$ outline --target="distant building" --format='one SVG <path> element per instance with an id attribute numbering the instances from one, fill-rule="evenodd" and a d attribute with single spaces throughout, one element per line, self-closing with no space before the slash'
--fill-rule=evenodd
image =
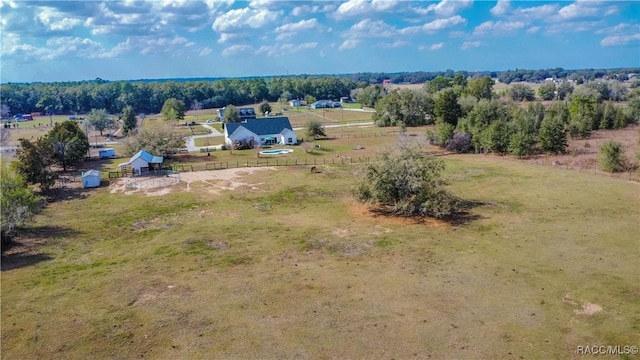
<path id="1" fill-rule="evenodd" d="M 254 109 L 249 107 L 250 108 L 235 108 L 238 113 L 240 120 L 242 121 L 250 119 L 254 119 L 256 118 L 256 114 Z M 224 111 L 225 111 L 225 107 L 222 108 L 217 110 L 219 119 L 221 121 L 223 121 Z"/>
<path id="2" fill-rule="evenodd" d="M 341 108 L 342 106 L 341 102 L 337 102 L 330 100 L 319 100 L 310 105 L 311 109 L 331 108 Z"/>
<path id="3" fill-rule="evenodd" d="M 99 158 L 102 159 L 110 158 L 115 157 L 115 149 L 111 148 L 106 148 L 102 149 L 99 149 Z"/>
<path id="4" fill-rule="evenodd" d="M 246 139 L 253 139 L 263 145 L 273 145 L 277 144 L 284 145 L 290 145 L 297 144 L 297 134 L 293 131 L 288 117 L 269 117 L 261 119 L 249 119 L 243 122 L 237 123 L 227 123 L 224 129 L 225 143 L 230 145 L 234 142 Z"/>
<path id="5" fill-rule="evenodd" d="M 293 100 L 291 100 L 287 103 L 289 103 L 289 106 L 297 107 L 301 106 L 301 101 L 297 99 Z"/>

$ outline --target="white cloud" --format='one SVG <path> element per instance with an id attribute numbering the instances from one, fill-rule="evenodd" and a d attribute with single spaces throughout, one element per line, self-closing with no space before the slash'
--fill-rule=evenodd
<path id="1" fill-rule="evenodd" d="M 476 48 L 481 46 L 484 44 L 480 41 L 466 41 L 462 44 L 461 49 L 464 50 L 471 48 Z"/>
<path id="2" fill-rule="evenodd" d="M 237 41 L 246 39 L 248 38 L 246 35 L 238 33 L 221 33 L 219 39 L 216 41 L 221 44 L 227 43 L 233 41 L 237 42 Z"/>
<path id="3" fill-rule="evenodd" d="M 283 10 L 273 11 L 266 9 L 260 9 L 242 8 L 240 9 L 231 10 L 226 13 L 221 15 L 213 22 L 212 29 L 218 32 L 231 32 L 248 28 L 252 28 L 255 29 L 263 27 L 268 24 L 274 22 L 283 15 Z"/>
<path id="4" fill-rule="evenodd" d="M 550 25 L 545 28 L 545 34 L 550 35 L 570 33 L 581 32 L 594 31 L 594 29 L 598 29 L 604 27 L 604 22 L 600 21 L 575 21 L 568 24 L 564 22 L 556 23 Z"/>
<path id="5" fill-rule="evenodd" d="M 383 42 L 378 44 L 377 46 L 383 48 L 396 48 L 401 47 L 406 45 L 407 43 L 406 41 L 398 40 L 395 41 L 391 43 L 385 42 Z"/>
<path id="6" fill-rule="evenodd" d="M 639 26 L 626 23 L 621 23 L 611 27 L 609 27 L 601 29 L 595 32 L 597 34 L 614 34 L 627 33 L 632 32 L 638 29 L 638 27 Z"/>
<path id="7" fill-rule="evenodd" d="M 279 33 L 286 32 L 295 32 L 317 28 L 319 25 L 318 20 L 315 18 L 306 20 L 302 20 L 298 22 L 285 24 L 275 29 L 275 31 Z"/>
<path id="8" fill-rule="evenodd" d="M 500 16 L 506 14 L 510 7 L 510 0 L 498 0 L 496 4 L 490 11 L 493 15 L 498 16 Z"/>
<path id="9" fill-rule="evenodd" d="M 538 19 L 547 19 L 558 12 L 558 4 L 546 4 L 540 6 L 525 8 L 518 8 L 513 10 L 512 12 L 515 17 L 516 18 L 521 21 L 531 20 Z"/>
<path id="10" fill-rule="evenodd" d="M 564 19 L 574 19 L 576 18 L 593 16 L 599 14 L 600 10 L 598 8 L 599 3 L 582 0 L 583 1 L 576 1 L 569 5 L 562 7 L 558 12 L 559 16 Z"/>
<path id="11" fill-rule="evenodd" d="M 318 44 L 317 42 L 306 42 L 308 43 L 297 44 L 299 45 L 289 43 L 277 45 L 267 46 L 261 46 L 256 52 L 256 54 L 265 53 L 270 57 L 274 57 L 281 56 L 303 50 L 316 48 Z"/>
<path id="12" fill-rule="evenodd" d="M 335 17 L 349 17 L 365 15 L 369 15 L 373 12 L 384 12 L 392 10 L 398 3 L 398 0 L 349 0 L 340 5 L 335 12 Z"/>
<path id="13" fill-rule="evenodd" d="M 212 49 L 208 47 L 207 47 L 200 49 L 199 54 L 200 56 L 204 56 L 209 55 L 212 51 Z"/>
<path id="14" fill-rule="evenodd" d="M 17 5 L 15 1 L 8 1 L 4 0 L 6 1 L 0 1 L 0 9 L 1 9 L 5 6 L 7 6 L 13 9 L 17 8 Z"/>
<path id="15" fill-rule="evenodd" d="M 525 23 L 521 22 L 515 22 L 505 21 L 507 22 L 499 21 L 495 22 L 491 21 L 487 21 L 479 25 L 474 29 L 473 34 L 476 35 L 485 35 L 489 34 L 498 35 L 507 35 L 514 32 L 514 31 L 525 27 Z"/>
<path id="16" fill-rule="evenodd" d="M 293 16 L 300 16 L 312 14 L 317 13 L 323 13 L 332 12 L 336 10 L 337 5 L 333 3 L 329 3 L 321 6 L 319 5 L 307 5 L 297 6 L 292 9 L 291 14 Z"/>
<path id="17" fill-rule="evenodd" d="M 451 16 L 455 14 L 461 10 L 472 5 L 473 0 L 442 0 L 437 4 L 433 4 L 429 5 L 426 9 L 416 9 L 416 11 L 420 12 L 425 14 L 430 12 L 434 12 L 439 15 L 444 16 Z"/>
<path id="18" fill-rule="evenodd" d="M 526 32 L 529 34 L 533 34 L 537 33 L 540 29 L 540 27 L 538 26 L 533 26 L 529 28 Z"/>
<path id="19" fill-rule="evenodd" d="M 38 12 L 37 19 L 51 31 L 66 31 L 71 29 L 83 23 L 79 18 L 68 17 L 61 12 L 53 8 L 49 7 L 39 7 L 35 9 Z"/>
<path id="20" fill-rule="evenodd" d="M 616 6 L 611 6 L 607 8 L 604 14 L 606 16 L 608 16 L 616 14 L 619 12 L 619 8 Z"/>
<path id="21" fill-rule="evenodd" d="M 604 47 L 613 46 L 622 46 L 627 45 L 631 43 L 635 43 L 637 44 L 640 40 L 640 33 L 634 33 L 636 34 L 624 35 L 620 35 L 608 36 L 601 40 L 600 45 Z"/>
<path id="22" fill-rule="evenodd" d="M 3 56 L 9 56 L 14 55 L 26 59 L 52 60 L 67 56 L 72 56 L 75 58 L 86 58 L 90 59 L 99 58 L 108 58 L 116 56 L 126 50 L 121 44 L 108 51 L 104 48 L 102 44 L 91 39 L 70 36 L 56 37 L 49 38 L 43 47 L 36 47 L 30 44 L 20 44 L 21 38 L 18 34 L 3 34 L 2 50 L 1 52 Z"/>
<path id="23" fill-rule="evenodd" d="M 437 50 L 441 49 L 444 45 L 444 43 L 442 42 L 434 44 L 432 44 L 429 48 L 429 50 Z"/>
<path id="24" fill-rule="evenodd" d="M 343 33 L 342 37 L 357 38 L 382 37 L 390 37 L 395 36 L 398 32 L 396 28 L 387 24 L 381 20 L 374 21 L 369 19 L 365 19 L 353 25 L 350 29 Z"/>
<path id="25" fill-rule="evenodd" d="M 441 30 L 461 24 L 467 23 L 465 19 L 458 15 L 447 18 L 437 19 L 432 21 L 421 26 L 414 26 L 405 28 L 400 30 L 400 33 L 405 34 L 414 34 L 420 32 L 430 33 L 434 33 Z"/>
<path id="26" fill-rule="evenodd" d="M 225 48 L 221 53 L 222 56 L 227 57 L 243 53 L 247 53 L 253 50 L 253 47 L 249 45 L 232 45 L 232 46 Z"/>
<path id="27" fill-rule="evenodd" d="M 339 46 L 338 50 L 342 51 L 355 48 L 359 43 L 360 41 L 356 39 L 347 39 Z"/>
<path id="28" fill-rule="evenodd" d="M 141 54 L 146 55 L 163 53 L 172 52 L 174 49 L 184 47 L 189 47 L 194 45 L 194 43 L 183 37 L 176 36 L 172 38 L 165 38 L 143 37 L 135 39 L 137 43 L 136 46 L 137 48 L 142 47 L 140 51 Z"/>

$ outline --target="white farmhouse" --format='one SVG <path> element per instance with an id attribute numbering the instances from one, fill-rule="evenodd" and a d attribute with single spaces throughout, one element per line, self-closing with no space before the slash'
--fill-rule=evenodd
<path id="1" fill-rule="evenodd" d="M 263 145 L 273 145 L 277 144 L 284 145 L 292 145 L 297 144 L 297 134 L 293 131 L 288 117 L 268 117 L 257 119 L 247 119 L 246 121 L 238 123 L 226 123 L 224 129 L 225 143 L 230 145 L 235 141 L 240 141 L 244 139 L 253 139 Z"/>

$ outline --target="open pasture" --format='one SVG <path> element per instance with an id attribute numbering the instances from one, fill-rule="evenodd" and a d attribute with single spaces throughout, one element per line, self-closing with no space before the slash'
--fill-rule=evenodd
<path id="1" fill-rule="evenodd" d="M 185 181 L 163 191 L 118 191 L 118 183 L 91 191 L 72 190 L 66 200 L 50 204 L 16 246 L 2 255 L 2 358 L 216 358 L 220 359 L 445 358 L 578 358 L 577 345 L 635 345 L 640 343 L 639 320 L 640 276 L 638 254 L 640 203 L 638 184 L 621 179 L 475 155 L 446 156 L 448 189 L 475 205 L 453 222 L 386 217 L 356 203 L 349 192 L 356 178 L 353 165 L 321 165 L 314 175 L 305 166 L 185 173 Z M 393 136 L 317 141 L 332 154 L 361 143 L 372 153 Z M 215 153 L 215 157 L 257 158 L 253 151 Z M 286 156 L 309 155 L 299 147 Z"/>

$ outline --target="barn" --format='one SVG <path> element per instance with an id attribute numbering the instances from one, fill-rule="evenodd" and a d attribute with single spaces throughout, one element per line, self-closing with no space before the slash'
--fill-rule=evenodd
<path id="1" fill-rule="evenodd" d="M 90 171 L 83 172 L 82 175 L 82 180 L 83 188 L 88 188 L 99 187 L 101 183 L 101 175 L 99 171 L 97 170 L 88 170 Z"/>
<path id="2" fill-rule="evenodd" d="M 119 164 L 118 166 L 123 169 L 123 172 L 128 173 L 130 172 L 133 175 L 147 175 L 150 171 L 159 170 L 162 168 L 163 161 L 163 157 L 159 156 L 155 156 L 143 150 L 141 150 L 133 156 L 131 158 L 128 162 Z"/>

